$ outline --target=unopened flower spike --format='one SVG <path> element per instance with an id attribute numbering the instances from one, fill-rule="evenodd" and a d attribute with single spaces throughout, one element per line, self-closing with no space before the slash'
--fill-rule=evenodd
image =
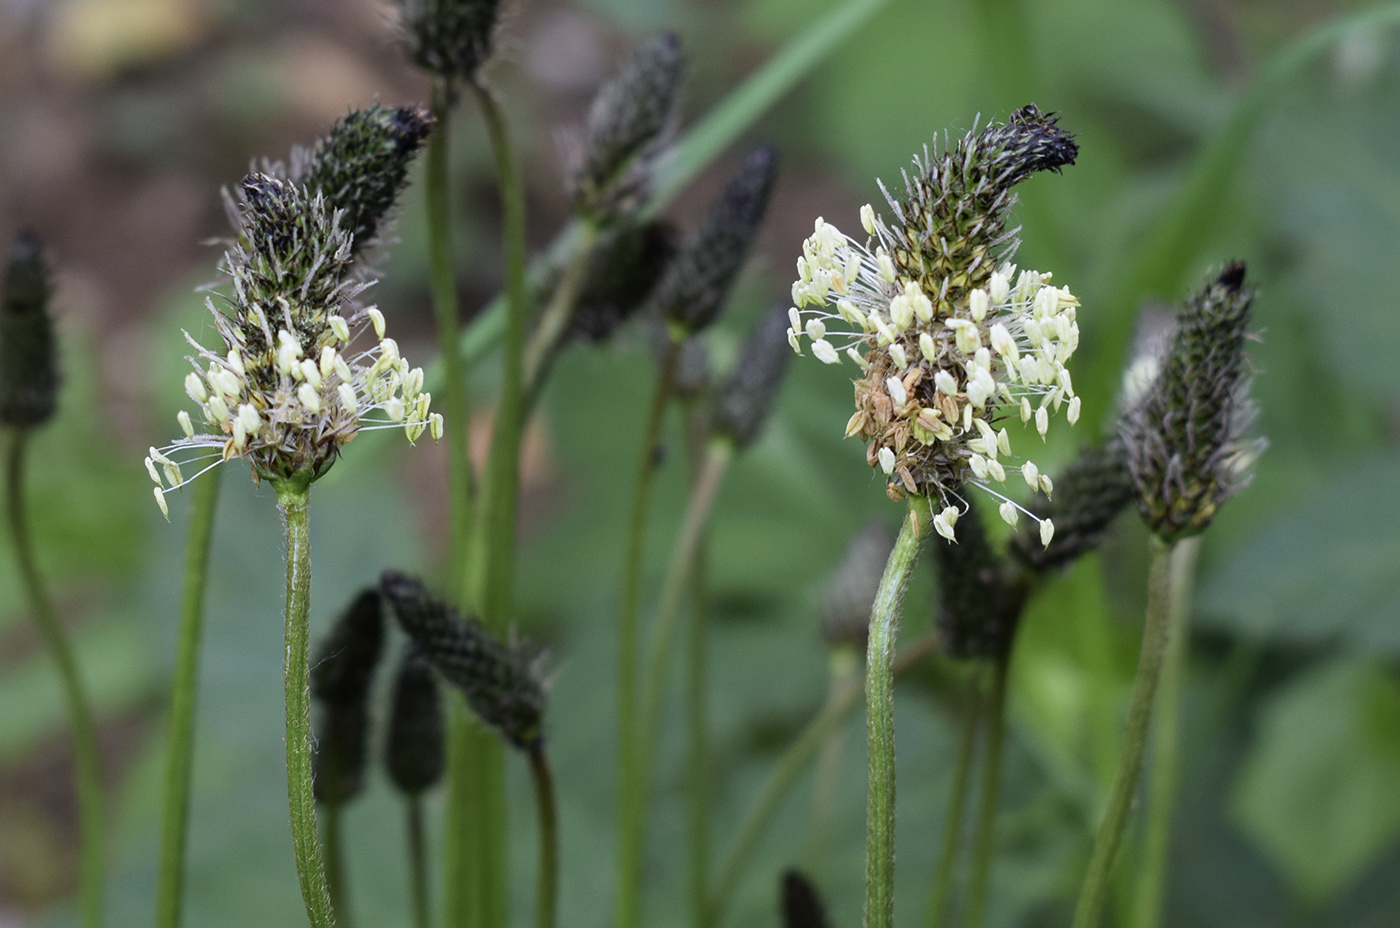
<path id="1" fill-rule="evenodd" d="M 38 238 L 33 233 L 25 232 L 19 235 L 11 251 L 0 296 L 0 425 L 25 428 L 43 425 L 55 412 L 59 382 L 55 340 L 48 305 L 51 288 L 49 274 Z"/>
<path id="2" fill-rule="evenodd" d="M 542 719 L 546 701 L 544 684 L 539 677 L 535 661 L 526 657 L 519 647 L 499 642 L 478 621 L 462 618 L 452 606 L 431 594 L 421 582 L 388 570 L 381 577 L 381 589 L 403 628 L 441 676 L 461 691 L 473 711 L 484 724 L 498 731 L 510 744 L 528 751 L 542 738 Z"/>
<path id="3" fill-rule="evenodd" d="M 938 621 L 946 654 L 960 658 L 979 657 L 1003 660 L 1008 653 L 1025 599 L 1025 587 L 991 550 L 977 508 L 969 501 L 969 509 L 960 517 L 957 544 L 934 545 L 938 565 L 939 593 Z"/>
<path id="4" fill-rule="evenodd" d="M 676 124 L 684 67 L 680 39 L 673 33 L 663 33 L 644 43 L 618 75 L 599 90 L 590 107 L 587 128 L 579 149 L 578 164 L 569 177 L 569 196 L 580 213 L 608 218 L 636 210 L 647 198 L 652 164 Z"/>
<path id="5" fill-rule="evenodd" d="M 421 69 L 449 80 L 474 80 L 481 67 L 490 59 L 499 16 L 500 0 L 396 0 L 398 41 L 406 56 Z"/>
<path id="6" fill-rule="evenodd" d="M 1053 521 L 1054 535 L 1049 545 L 1042 544 L 1038 525 L 1028 523 L 1015 535 L 1009 550 L 1031 569 L 1040 572 L 1067 565 L 1085 553 L 1099 546 L 1115 518 L 1133 500 L 1133 486 L 1124 446 L 1116 435 L 1103 444 L 1085 451 L 1066 468 L 1055 476 L 1053 498 L 1039 497 L 1031 504 L 1042 516 Z"/>
<path id="7" fill-rule="evenodd" d="M 1245 439 L 1256 410 L 1248 398 L 1250 376 L 1244 348 L 1254 292 L 1244 286 L 1245 265 L 1232 263 L 1189 300 L 1178 319 L 1174 335 L 1154 379 L 1135 405 L 1120 418 L 1119 432 L 1126 447 L 1138 508 L 1154 534 L 1168 543 L 1200 532 L 1210 524 L 1222 503 L 1249 483 L 1252 463 L 1263 450 L 1265 439 Z"/>
<path id="8" fill-rule="evenodd" d="M 382 600 L 377 590 L 371 588 L 361 592 L 332 626 L 311 662 L 310 691 L 318 707 L 315 753 L 313 757 L 313 787 L 318 803 L 345 804 L 362 790 L 368 743 L 370 687 L 383 644 Z"/>
<path id="9" fill-rule="evenodd" d="M 569 335 L 597 343 L 607 340 L 642 307 L 675 252 L 674 233 L 668 223 L 654 221 L 643 224 L 624 222 L 602 234 L 592 250 L 570 321 Z"/>
<path id="10" fill-rule="evenodd" d="M 410 646 L 403 655 L 394 688 L 385 746 L 385 762 L 391 780 L 399 790 L 411 796 L 432 788 L 441 778 L 445 770 L 445 720 L 435 672 L 426 656 L 417 646 Z"/>
<path id="11" fill-rule="evenodd" d="M 345 210 L 340 224 L 351 236 L 352 253 L 358 255 L 378 242 L 385 217 L 389 215 L 406 183 L 408 168 L 432 127 L 432 115 L 421 106 L 390 108 L 374 105 L 350 112 L 309 148 L 294 147 L 289 164 L 265 162 L 260 170 L 264 173 L 305 186 L 312 194 L 321 193 L 332 210 Z"/>
<path id="12" fill-rule="evenodd" d="M 935 505 L 934 531 L 952 541 L 961 511 L 956 493 L 965 484 L 975 485 L 998 499 L 1003 519 L 1036 518 L 1000 489 L 1018 472 L 1034 490 L 1049 493 L 1053 484 L 1029 461 L 1013 462 L 1008 422 L 1017 417 L 1046 438 L 1052 416 L 1061 414 L 1073 425 L 1081 408 L 1066 364 L 1078 346 L 1077 299 L 1068 289 L 1050 285 L 1052 275 L 1011 265 L 1018 242 L 1006 219 L 1016 197 L 1010 188 L 1036 172 L 1071 165 L 1078 152 L 1072 137 L 1058 127 L 1056 117 L 1029 106 L 1014 112 L 1005 125 L 992 125 L 915 159 L 901 198 L 885 192 L 889 221 L 869 205 L 860 210 L 864 241 L 853 239 L 819 217 L 798 261 L 788 339 L 800 355 L 805 343 L 823 364 L 853 363 L 863 375 L 855 383 L 855 411 L 845 431 L 867 442 L 867 461 L 884 472 L 890 497 L 927 496 Z M 1053 537 L 1053 523 L 1037 519 L 1045 544 Z"/>
<path id="13" fill-rule="evenodd" d="M 442 431 L 442 417 L 429 411 L 430 395 L 421 391 L 423 375 L 400 356 L 397 343 L 383 335 L 382 313 L 357 307 L 355 300 L 369 285 L 353 279 L 352 235 L 343 227 L 344 212 L 330 209 L 324 197 L 296 184 L 258 173 L 248 175 L 241 184 L 240 234 L 223 260 L 233 288 L 222 309 L 207 301 L 223 345 L 212 351 L 185 335 L 196 352 L 184 388 L 198 407 L 198 415 L 180 418 L 185 437 L 150 453 L 146 466 L 156 483 L 155 499 L 165 513 L 164 492 L 181 486 L 225 460 L 241 458 L 248 462 L 256 479 L 307 485 L 328 471 L 345 445 L 362 429 L 403 428 L 411 443 L 427 431 L 437 440 Z M 355 344 L 372 323 L 376 338 L 367 348 Z M 187 475 L 181 465 L 196 468 Z"/>
<path id="14" fill-rule="evenodd" d="M 690 236 L 666 271 L 652 299 L 662 318 L 688 333 L 699 331 L 717 319 L 763 217 L 776 177 L 778 156 L 772 148 L 764 147 L 753 151 L 713 203 L 699 226 Z"/>
<path id="15" fill-rule="evenodd" d="M 872 522 L 859 532 L 850 542 L 842 559 L 826 585 L 821 608 L 823 639 L 829 647 L 848 647 L 862 653 L 866 647 L 871 613 L 884 569 L 895 543 L 895 538 L 886 525 L 879 522 Z"/>
<path id="16" fill-rule="evenodd" d="M 787 314 L 782 306 L 777 306 L 764 315 L 746 342 L 730 376 L 717 395 L 712 418 L 714 432 L 729 438 L 739 448 L 745 447 L 758 437 L 778 396 L 791 354 L 786 343 Z"/>

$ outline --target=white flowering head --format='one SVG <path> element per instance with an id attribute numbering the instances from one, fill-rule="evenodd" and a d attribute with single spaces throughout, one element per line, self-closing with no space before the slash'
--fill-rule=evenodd
<path id="1" fill-rule="evenodd" d="M 1031 423 L 1044 439 L 1052 416 L 1063 412 L 1072 425 L 1080 409 L 1066 364 L 1078 346 L 1077 300 L 1069 290 L 1050 285 L 1051 274 L 1018 269 L 1009 262 L 1018 243 L 1005 218 L 1016 197 L 1009 188 L 1038 170 L 1054 170 L 1073 162 L 1078 148 L 1051 116 L 1027 107 L 1013 114 L 1007 124 L 973 132 L 938 154 L 917 156 L 902 199 L 884 193 L 894 218 L 889 224 L 868 205 L 860 212 L 866 239 L 857 241 L 820 219 L 804 245 L 794 289 L 788 341 L 800 355 L 805 337 L 815 357 L 829 365 L 851 360 L 863 374 L 855 383 L 855 409 L 845 433 L 868 442 L 867 461 L 884 472 L 889 496 L 923 495 L 939 503 L 934 529 L 954 540 L 959 488 L 969 482 L 1001 499 L 1000 515 L 1012 525 L 1026 511 L 997 488 L 1019 473 L 1033 491 L 1051 492 L 1050 480 L 1029 459 L 1012 465 L 1011 438 L 1003 423 L 1012 416 Z M 1045 520 L 1040 534 L 1047 545 L 1054 526 Z"/>
<path id="2" fill-rule="evenodd" d="M 152 448 L 145 464 L 156 484 L 155 499 L 165 512 L 164 492 L 183 485 L 210 468 L 233 457 L 247 460 L 256 479 L 308 484 L 328 471 L 345 445 L 363 428 L 402 427 L 412 442 L 428 429 L 435 439 L 441 435 L 442 417 L 429 411 L 430 394 L 423 392 L 423 370 L 409 366 L 385 331 L 383 315 L 376 308 L 358 308 L 354 300 L 368 285 L 352 276 L 352 235 L 341 226 L 343 215 L 304 187 L 262 174 L 250 174 L 241 184 L 239 236 L 224 260 L 233 285 L 224 311 L 207 301 L 223 345 L 212 351 L 185 334 L 196 352 L 184 385 L 198 412 L 181 411 L 177 418 L 185 436 L 162 449 Z M 357 347 L 361 332 L 372 327 L 374 339 L 369 347 Z"/>

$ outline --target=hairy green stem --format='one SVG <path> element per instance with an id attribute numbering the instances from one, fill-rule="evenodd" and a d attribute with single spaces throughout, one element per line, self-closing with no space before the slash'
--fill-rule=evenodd
<path id="1" fill-rule="evenodd" d="M 347 898 L 348 888 L 346 883 L 341 815 L 343 808 L 340 803 L 322 803 L 321 808 L 321 823 L 328 890 L 332 907 L 342 928 L 349 928 L 352 924 Z"/>
<path id="2" fill-rule="evenodd" d="M 490 88 L 478 78 L 469 84 L 483 115 L 496 167 L 503 213 L 503 235 L 506 260 L 506 312 L 504 332 L 502 382 L 475 539 L 473 562 L 481 572 L 476 599 L 485 626 L 500 637 L 506 635 L 513 613 L 513 602 L 519 462 L 524 397 L 523 364 L 526 318 L 529 312 L 526 274 L 525 211 L 523 181 L 517 165 L 505 115 Z M 498 928 L 508 922 L 507 871 L 507 815 L 503 753 L 499 742 L 477 729 L 470 738 L 477 770 L 479 795 L 472 799 L 480 814 L 475 824 L 476 846 L 470 858 L 479 869 L 479 902 L 474 906 L 480 917 L 473 928 Z"/>
<path id="3" fill-rule="evenodd" d="M 425 170 L 425 188 L 431 292 L 443 369 L 441 395 L 448 428 L 447 448 L 448 464 L 449 539 L 447 561 L 448 582 L 457 601 L 465 603 L 465 563 L 471 520 L 473 481 L 469 453 L 470 429 L 468 400 L 464 364 L 456 347 L 459 337 L 458 305 L 449 216 L 450 193 L 448 148 L 450 143 L 451 89 L 446 78 L 439 76 L 433 79 L 432 96 L 433 131 L 429 134 Z"/>
<path id="4" fill-rule="evenodd" d="M 542 386 L 549 367 L 558 351 L 572 317 L 599 231 L 596 223 L 585 221 L 580 223 L 580 231 L 575 247 L 556 285 L 550 301 L 542 312 L 538 323 L 526 347 L 524 359 L 524 378 L 527 407 L 532 405 Z"/>
<path id="5" fill-rule="evenodd" d="M 748 809 L 727 854 L 707 903 L 705 925 L 710 928 L 719 924 L 741 876 L 745 873 L 760 839 L 786 795 L 818 750 L 860 701 L 865 691 L 859 686 L 847 688 L 840 700 L 829 700 L 784 752 L 760 795 Z M 934 632 L 909 645 L 894 661 L 893 672 L 896 677 L 921 662 L 939 648 L 940 637 Z"/>
<path id="6" fill-rule="evenodd" d="M 671 339 L 660 365 L 642 438 L 630 509 L 624 558 L 619 629 L 618 682 L 618 847 L 616 928 L 636 928 L 639 916 L 643 814 L 643 804 L 637 801 L 643 785 L 635 779 L 642 768 L 639 758 L 641 730 L 639 724 L 637 687 L 638 669 L 638 629 L 646 531 L 657 447 L 679 357 L 680 341 Z"/>
<path id="7" fill-rule="evenodd" d="M 1181 687 L 1189 635 L 1189 606 L 1199 540 L 1192 536 L 1177 543 L 1171 559 L 1170 598 L 1168 606 L 1168 642 L 1159 684 L 1153 729 L 1152 761 L 1146 806 L 1142 858 L 1139 865 L 1132 924 L 1137 928 L 1157 928 L 1160 922 L 1170 840 L 1172 810 L 1179 764 L 1179 722 Z"/>
<path id="8" fill-rule="evenodd" d="M 808 840 L 805 855 L 808 873 L 821 873 L 821 860 L 825 850 L 833 810 L 839 807 L 838 792 L 838 778 L 844 743 L 844 731 L 837 726 L 828 733 L 819 749 L 814 779 Z M 861 689 L 863 684 L 860 673 L 861 654 L 851 647 L 839 647 L 832 652 L 829 661 L 828 703 L 843 703 L 852 691 Z"/>
<path id="9" fill-rule="evenodd" d="M 539 862 L 537 880 L 535 928 L 554 928 L 556 921 L 558 869 L 558 818 L 553 774 L 544 744 L 540 739 L 527 751 L 535 794 L 538 820 Z"/>
<path id="10" fill-rule="evenodd" d="M 408 856 L 412 921 L 413 928 L 429 928 L 431 917 L 423 807 L 423 798 L 420 792 L 406 797 L 405 808 L 406 836 Z"/>
<path id="11" fill-rule="evenodd" d="M 964 921 L 965 928 L 980 928 L 985 920 L 985 910 L 991 870 L 995 855 L 995 825 L 1000 793 L 1001 761 L 1005 737 L 1005 698 L 1008 658 L 1004 656 L 995 659 L 990 670 L 985 718 L 986 737 L 977 824 L 968 890 L 968 899 Z"/>
<path id="12" fill-rule="evenodd" d="M 709 879 L 711 770 L 709 751 L 708 690 L 708 603 L 706 534 L 702 534 L 694 556 L 689 585 L 691 610 L 685 654 L 687 833 L 687 872 L 690 925 L 694 928 L 702 927 Z M 707 404 L 695 399 L 685 401 L 686 445 L 690 485 L 692 494 L 703 473 L 710 428 Z"/>
<path id="13" fill-rule="evenodd" d="M 895 842 L 895 746 L 893 686 L 893 665 L 899 618 L 912 569 L 933 519 L 927 497 L 910 497 L 906 516 L 882 577 L 872 609 L 867 649 L 866 698 L 869 781 L 867 816 L 866 886 L 864 917 L 865 928 L 892 928 Z"/>
<path id="14" fill-rule="evenodd" d="M 640 738 L 631 757 L 635 767 L 625 778 L 629 786 L 622 799 L 632 807 L 626 817 L 630 828 L 619 837 L 626 845 L 625 859 L 639 866 L 644 854 L 646 812 L 650 796 L 650 768 L 656 751 L 675 636 L 679 628 L 683 595 L 693 574 L 695 560 L 721 480 L 734 451 L 732 441 L 717 437 L 709 443 L 703 464 L 691 491 L 682 525 L 669 562 L 645 664 L 645 685 L 640 711 Z"/>
<path id="15" fill-rule="evenodd" d="M 216 468 L 195 483 L 186 552 L 176 664 L 172 689 L 162 813 L 162 826 L 155 921 L 157 928 L 177 928 L 181 924 L 185 857 L 191 784 L 200 651 L 204 622 L 204 604 L 214 520 L 223 468 Z"/>
<path id="16" fill-rule="evenodd" d="M 103 888 L 105 875 L 105 831 L 100 759 L 95 722 L 79 667 L 67 636 L 48 596 L 35 563 L 23 498 L 24 455 L 29 431 L 21 426 L 12 429 L 6 469 L 6 509 L 19 575 L 41 639 L 56 667 L 67 701 L 72 732 L 77 796 L 81 836 L 80 905 L 84 928 L 96 928 L 101 922 Z"/>
<path id="17" fill-rule="evenodd" d="M 971 780 L 971 772 L 981 714 L 980 682 L 977 673 L 969 674 L 967 693 L 962 705 L 962 720 L 946 817 L 933 884 L 927 920 L 928 928 L 941 928 L 947 921 L 953 879 L 962 832 L 964 810 Z"/>
<path id="18" fill-rule="evenodd" d="M 294 480 L 280 482 L 276 486 L 285 531 L 286 551 L 286 585 L 284 690 L 286 707 L 286 755 L 291 832 L 301 890 L 309 922 L 315 928 L 330 928 L 335 924 L 321 845 L 318 839 L 313 786 L 309 680 L 309 617 L 311 577 L 309 519 L 309 484 Z"/>
<path id="19" fill-rule="evenodd" d="M 1112 867 L 1139 780 L 1156 690 L 1168 641 L 1172 546 L 1154 536 L 1151 541 L 1151 556 L 1147 608 L 1139 663 L 1131 694 L 1123 746 L 1118 768 L 1077 905 L 1073 928 L 1097 928 L 1106 901 Z"/>

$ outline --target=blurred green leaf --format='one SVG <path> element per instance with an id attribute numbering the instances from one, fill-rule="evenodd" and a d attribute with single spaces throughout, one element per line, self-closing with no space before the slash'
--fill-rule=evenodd
<path id="1" fill-rule="evenodd" d="M 1337 641 L 1356 651 L 1400 654 L 1400 586 L 1396 582 L 1400 551 L 1400 461 L 1392 457 L 1342 470 L 1303 507 L 1273 519 L 1252 541 L 1248 542 L 1204 585 L 1199 602 L 1205 624 L 1253 637 L 1317 645 Z"/>
<path id="2" fill-rule="evenodd" d="M 1301 895 L 1311 903 L 1322 903 L 1357 880 L 1380 851 L 1400 835 L 1400 741 L 1400 686 L 1388 672 L 1359 661 L 1338 661 L 1312 671 L 1276 696 L 1263 712 L 1258 741 L 1246 759 L 1235 784 L 1232 811 L 1237 821 L 1291 880 Z"/>

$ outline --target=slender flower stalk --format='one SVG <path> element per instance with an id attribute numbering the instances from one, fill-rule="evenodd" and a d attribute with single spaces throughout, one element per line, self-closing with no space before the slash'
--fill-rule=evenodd
<path id="1" fill-rule="evenodd" d="M 1001 762 L 1005 738 L 1005 693 L 1008 661 L 1004 658 L 994 661 L 989 673 L 985 720 L 986 734 L 976 833 L 974 843 L 966 910 L 963 924 L 969 928 L 980 928 L 985 920 L 986 903 L 992 865 L 995 855 L 995 826 L 1000 794 Z"/>
<path id="2" fill-rule="evenodd" d="M 960 707 L 962 719 L 944 828 L 932 888 L 927 921 L 928 928 L 940 928 L 948 922 L 953 880 L 963 828 L 964 809 L 969 790 L 977 735 L 981 718 L 980 682 L 975 674 L 970 674 L 964 704 Z"/>
<path id="3" fill-rule="evenodd" d="M 187 544 L 175 675 L 173 680 L 163 799 L 161 847 L 158 878 L 156 928 L 177 928 L 181 922 L 188 815 L 192 773 L 199 656 L 204 623 L 205 591 L 221 475 L 217 470 L 195 486 Z"/>
<path id="4" fill-rule="evenodd" d="M 539 861 L 537 879 L 535 928 L 553 928 L 556 922 L 558 869 L 558 820 L 553 773 L 543 741 L 539 739 L 527 750 L 536 800 L 538 821 Z"/>
<path id="5" fill-rule="evenodd" d="M 1112 868 L 1141 772 L 1151 717 L 1171 631 L 1173 606 L 1172 564 L 1177 543 L 1202 532 L 1215 517 L 1222 503 L 1249 483 L 1251 463 L 1263 449 L 1264 440 L 1243 437 L 1256 413 L 1247 396 L 1249 380 L 1244 347 L 1254 294 L 1244 286 L 1245 265 L 1232 262 L 1185 304 L 1168 349 L 1147 387 L 1120 419 L 1119 429 L 1133 481 L 1135 501 L 1152 534 L 1147 608 L 1140 660 L 1130 699 L 1128 722 L 1118 768 L 1076 909 L 1074 928 L 1097 928 L 1104 907 Z"/>
<path id="6" fill-rule="evenodd" d="M 710 753 L 708 673 L 709 663 L 708 531 L 700 537 L 690 572 L 689 591 L 690 614 L 684 651 L 685 728 L 686 735 L 687 889 L 690 925 L 694 928 L 703 928 L 710 875 L 711 809 L 712 769 Z M 703 474 L 707 448 L 711 432 L 709 410 L 696 398 L 683 403 L 689 483 L 692 495 Z"/>
<path id="7" fill-rule="evenodd" d="M 866 694 L 869 787 L 867 817 L 865 924 L 868 928 L 891 928 L 893 921 L 893 902 L 895 839 L 895 745 L 893 691 L 893 665 L 899 618 L 912 570 L 933 518 L 930 499 L 920 496 L 909 497 L 908 511 L 885 569 L 872 609 L 867 649 Z"/>
<path id="8" fill-rule="evenodd" d="M 286 754 L 290 816 L 294 852 L 303 899 L 312 928 L 331 928 L 335 924 L 323 852 L 318 839 L 312 769 L 313 755 L 310 714 L 309 619 L 311 576 L 309 519 L 309 482 L 280 481 L 276 486 L 286 542 L 286 643 L 284 677 L 286 712 Z"/>
<path id="9" fill-rule="evenodd" d="M 706 928 L 714 928 L 721 922 L 734 891 L 751 862 L 754 851 L 781 804 L 815 755 L 837 727 L 842 724 L 864 695 L 862 687 L 852 687 L 838 700 L 829 700 L 790 744 L 774 768 L 763 790 L 747 810 L 721 866 L 717 870 L 718 876 L 708 898 L 705 921 Z M 939 635 L 930 634 L 906 646 L 894 661 L 892 669 L 896 677 L 922 662 L 940 648 Z"/>
<path id="10" fill-rule="evenodd" d="M 1177 543 L 1172 557 L 1167 648 L 1158 690 L 1149 786 L 1146 804 L 1142 855 L 1139 864 L 1133 904 L 1133 928 L 1156 928 L 1160 924 L 1171 834 L 1172 815 L 1179 764 L 1180 700 L 1189 635 L 1189 608 L 1199 542 L 1197 538 L 1187 538 Z"/>
<path id="11" fill-rule="evenodd" d="M 65 695 L 72 734 L 81 841 L 80 906 L 84 928 L 96 928 L 100 924 L 105 876 L 105 819 L 101 777 L 101 760 L 92 708 L 73 649 L 39 574 L 26 514 L 23 488 L 25 452 L 31 431 L 47 422 L 55 413 L 59 381 L 54 334 L 48 308 L 51 282 L 39 241 L 31 232 L 19 236 L 7 264 L 0 300 L 0 427 L 9 432 L 5 471 L 6 516 L 23 589 L 44 646 L 55 665 Z"/>

